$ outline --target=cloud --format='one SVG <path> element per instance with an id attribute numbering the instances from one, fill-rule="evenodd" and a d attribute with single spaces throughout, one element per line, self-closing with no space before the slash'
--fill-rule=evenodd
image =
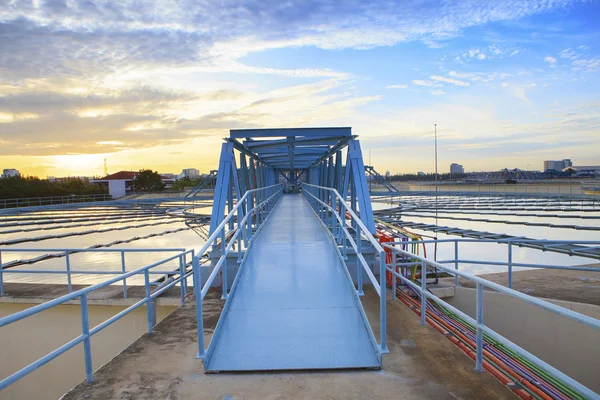
<path id="1" fill-rule="evenodd" d="M 404 89 L 408 87 L 408 85 L 402 84 L 394 84 L 396 85 L 391 85 L 385 87 L 388 89 Z"/>
<path id="2" fill-rule="evenodd" d="M 597 72 L 600 68 L 600 58 L 594 58 L 592 59 L 582 59 L 573 61 L 572 68 L 575 71 L 581 71 L 581 70 L 589 72 Z"/>
<path id="3" fill-rule="evenodd" d="M 415 85 L 420 86 L 424 86 L 428 87 L 437 86 L 435 82 L 427 80 L 412 80 L 412 83 Z"/>
<path id="4" fill-rule="evenodd" d="M 443 90 L 439 89 L 437 90 L 430 91 L 432 92 L 430 93 L 436 96 L 440 96 L 445 94 L 445 92 Z"/>
<path id="5" fill-rule="evenodd" d="M 430 79 L 433 80 L 447 83 L 451 84 L 455 86 L 467 87 L 471 85 L 467 82 L 461 81 L 456 79 L 448 78 L 442 76 L 438 76 L 434 75 L 435 76 L 430 76 Z"/>
<path id="6" fill-rule="evenodd" d="M 210 0 L 202 2 L 187 0 L 173 3 L 124 0 L 117 2 L 41 2 L 37 8 L 33 2 L 12 2 L 0 10 L 0 42 L 4 43 L 0 57 L 0 68 L 6 68 L 16 76 L 42 76 L 55 73 L 94 75 L 103 71 L 153 65 L 213 65 L 216 49 L 227 47 L 233 52 L 231 59 L 236 60 L 247 53 L 286 47 L 313 46 L 324 49 L 369 48 L 416 40 L 435 45 L 458 35 L 465 29 L 498 21 L 510 21 L 567 7 L 572 1 L 523 0 L 517 8 L 510 2 L 489 2 L 473 7 L 470 3 L 457 0 L 446 2 L 442 8 L 395 0 L 383 3 L 355 2 L 332 3 L 328 0 L 312 0 L 282 3 L 276 0 L 259 1 L 246 3 Z M 261 73 L 280 72 L 266 68 Z M 336 18 L 330 18 L 334 9 Z"/>
<path id="7" fill-rule="evenodd" d="M 551 65 L 551 66 L 557 63 L 557 59 L 551 56 L 546 56 L 544 59 L 544 61 Z"/>

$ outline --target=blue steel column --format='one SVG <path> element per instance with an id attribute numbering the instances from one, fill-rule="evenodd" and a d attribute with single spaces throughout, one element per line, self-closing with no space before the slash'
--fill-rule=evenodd
<path id="1" fill-rule="evenodd" d="M 348 141 L 348 158 L 352 165 L 352 181 L 356 194 L 360 211 L 360 218 L 371 234 L 375 234 L 376 232 L 372 208 L 367 182 L 361 148 L 358 140 L 353 139 Z"/>
<path id="2" fill-rule="evenodd" d="M 228 190 L 230 183 L 231 174 L 230 170 L 233 157 L 233 144 L 229 142 L 222 144 L 219 166 L 216 185 L 214 192 L 213 208 L 212 210 L 209 234 L 212 234 L 219 225 L 224 219 L 225 208 L 227 199 Z"/>

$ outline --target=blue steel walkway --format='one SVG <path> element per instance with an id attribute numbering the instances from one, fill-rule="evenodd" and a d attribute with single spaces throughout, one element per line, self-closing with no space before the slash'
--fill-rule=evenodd
<path id="1" fill-rule="evenodd" d="M 381 368 L 381 356 L 349 276 L 338 255 L 335 244 L 302 195 L 284 195 L 273 211 L 253 243 L 234 285 L 208 350 L 205 362 L 205 371 L 238 371 L 361 368 Z"/>

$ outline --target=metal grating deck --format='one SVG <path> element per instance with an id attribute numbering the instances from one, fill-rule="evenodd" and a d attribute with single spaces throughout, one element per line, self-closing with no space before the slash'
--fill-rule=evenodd
<path id="1" fill-rule="evenodd" d="M 355 368 L 381 368 L 381 357 L 349 277 L 338 256 L 335 245 L 302 195 L 284 195 L 254 242 L 236 283 L 233 288 L 208 350 L 205 362 L 206 372 L 228 371 L 291 370 Z"/>

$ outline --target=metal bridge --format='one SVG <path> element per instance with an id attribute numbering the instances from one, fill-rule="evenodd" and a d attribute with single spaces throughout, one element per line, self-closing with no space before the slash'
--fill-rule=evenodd
<path id="1" fill-rule="evenodd" d="M 223 298 L 227 299 L 224 309 L 206 353 L 200 351 L 199 357 L 204 357 L 206 372 L 227 371 L 287 370 L 358 368 L 381 368 L 381 354 L 386 352 L 384 332 L 378 346 L 360 301 L 363 273 L 370 277 L 375 285 L 384 290 L 386 286 L 378 283 L 372 271 L 373 263 L 368 264 L 362 253 L 361 234 L 369 234 L 364 247 L 374 251 L 383 251 L 370 234 L 375 230 L 360 145 L 348 128 L 232 130 L 222 148 L 212 213 L 209 244 L 220 238 L 220 245 L 213 245 L 214 265 L 207 284 L 209 288 L 219 271 L 222 275 Z M 228 248 L 236 241 L 240 265 L 229 292 L 227 258 Z M 358 287 L 355 287 L 346 263 L 348 259 L 346 246 L 352 246 L 358 262 Z M 353 221 L 351 231 L 346 227 L 346 212 L 351 213 Z M 351 193 L 352 202 L 349 208 L 340 193 Z M 346 167 L 342 169 L 342 150 L 348 147 Z M 239 151 L 239 171 L 233 150 Z M 303 194 L 297 193 L 302 182 Z M 356 213 L 359 207 L 361 211 L 359 219 Z M 337 245 L 343 243 L 342 252 Z"/>

